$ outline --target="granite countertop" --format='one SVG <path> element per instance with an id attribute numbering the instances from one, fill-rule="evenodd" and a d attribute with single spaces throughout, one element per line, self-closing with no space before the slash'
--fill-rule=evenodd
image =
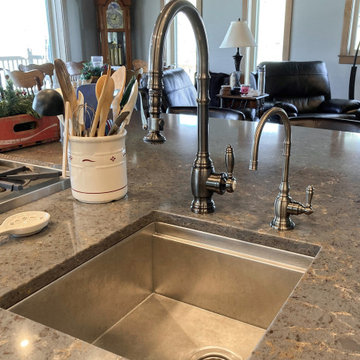
<path id="1" fill-rule="evenodd" d="M 0 359 L 120 359 L 122 358 L 5 310 L 16 302 L 110 246 L 138 228 L 145 222 L 162 215 L 176 219 L 180 223 L 201 224 L 206 231 L 219 232 L 226 228 L 226 236 L 246 228 L 258 235 L 261 243 L 261 234 L 275 235 L 276 246 L 284 249 L 305 248 L 307 243 L 322 247 L 320 252 L 252 355 L 251 359 L 360 359 L 360 283 L 359 279 L 360 189 L 360 134 L 296 127 L 292 127 L 292 151 L 290 163 L 291 196 L 297 201 L 305 201 L 305 189 L 308 184 L 314 185 L 313 215 L 293 216 L 296 226 L 293 231 L 279 232 L 270 228 L 269 223 L 273 215 L 273 204 L 281 180 L 283 128 L 276 124 L 267 124 L 260 141 L 259 169 L 256 173 L 248 170 L 250 151 L 256 123 L 215 119 L 210 120 L 210 153 L 217 171 L 224 171 L 224 151 L 228 142 L 234 146 L 236 160 L 235 169 L 238 185 L 235 194 L 215 195 L 216 213 L 208 215 L 194 215 L 189 209 L 192 198 L 190 187 L 190 170 L 197 148 L 197 132 L 196 119 L 191 116 L 168 116 L 165 120 L 166 144 L 156 146 L 143 143 L 140 120 L 135 116 L 130 125 L 126 141 L 128 165 L 128 197 L 108 204 L 84 204 L 75 200 L 68 189 L 0 215 L 1 223 L 8 215 L 27 210 L 43 210 L 51 213 L 51 220 L 47 228 L 35 235 L 23 238 L 14 238 L 7 235 L 0 236 L 0 326 Z M 51 143 L 1 154 L 0 157 L 46 164 L 61 164 L 61 143 Z M 21 341 L 25 338 L 30 341 L 26 347 Z"/>

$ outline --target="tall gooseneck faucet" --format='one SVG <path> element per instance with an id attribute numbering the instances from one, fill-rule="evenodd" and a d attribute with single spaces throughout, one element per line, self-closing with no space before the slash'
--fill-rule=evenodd
<path id="1" fill-rule="evenodd" d="M 163 54 L 166 31 L 177 13 L 182 12 L 187 16 L 193 28 L 199 53 L 197 62 L 198 104 L 198 148 L 191 175 L 191 185 L 194 198 L 191 205 L 191 210 L 196 213 L 211 213 L 216 209 L 212 197 L 213 191 L 222 194 L 226 191 L 233 192 L 235 188 L 236 180 L 232 175 L 234 162 L 232 147 L 228 146 L 224 157 L 228 168 L 228 173 L 215 173 L 214 167 L 208 151 L 209 129 L 208 109 L 209 97 L 208 92 L 209 86 L 208 53 L 208 43 L 205 28 L 199 12 L 190 2 L 183 0 L 175 0 L 168 3 L 161 12 L 156 22 L 151 38 L 149 54 L 149 101 L 150 107 L 149 132 L 144 138 L 144 142 L 157 143 L 163 143 L 166 139 L 161 133 L 164 121 L 160 118 L 161 108 L 162 82 Z"/>
<path id="2" fill-rule="evenodd" d="M 274 107 L 264 113 L 260 120 L 256 129 L 254 139 L 249 168 L 251 170 L 257 170 L 259 142 L 263 128 L 268 119 L 275 115 L 279 116 L 284 126 L 285 136 L 283 157 L 284 155 L 284 162 L 281 182 L 279 188 L 279 192 L 274 203 L 274 211 L 275 215 L 270 224 L 272 227 L 278 230 L 289 230 L 294 228 L 295 224 L 290 217 L 290 215 L 298 215 L 304 213 L 309 215 L 313 212 L 311 204 L 313 193 L 313 187 L 309 185 L 306 190 L 306 206 L 292 199 L 289 194 L 290 187 L 288 179 L 289 175 L 290 152 L 291 146 L 291 128 L 290 121 L 285 111 L 280 108 Z"/>

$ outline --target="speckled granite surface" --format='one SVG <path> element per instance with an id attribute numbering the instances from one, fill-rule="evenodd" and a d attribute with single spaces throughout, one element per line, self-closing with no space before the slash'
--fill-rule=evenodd
<path id="1" fill-rule="evenodd" d="M 304 202 L 306 185 L 313 184 L 315 189 L 313 201 L 314 215 L 293 217 L 297 227 L 292 231 L 279 233 L 268 226 L 273 214 L 273 204 L 281 177 L 283 128 L 274 124 L 267 124 L 260 143 L 259 170 L 253 173 L 248 170 L 251 143 L 256 123 L 216 120 L 210 122 L 210 152 L 217 171 L 224 170 L 223 153 L 228 142 L 234 146 L 236 159 L 235 174 L 239 182 L 235 194 L 213 195 L 217 208 L 214 214 L 204 216 L 191 214 L 189 207 L 192 198 L 190 188 L 190 169 L 197 149 L 197 127 L 193 117 L 187 116 L 167 118 L 165 135 L 169 141 L 159 147 L 143 143 L 140 122 L 135 118 L 130 125 L 127 141 L 129 191 L 127 198 L 109 204 L 93 205 L 81 203 L 73 199 L 69 189 L 0 215 L 0 221 L 17 212 L 28 210 L 44 210 L 52 214 L 49 226 L 37 235 L 16 239 L 9 236 L 0 236 L 0 304 L 4 309 L 105 249 L 150 221 L 159 217 L 166 217 L 173 222 L 231 236 L 244 237 L 248 240 L 302 253 L 315 253 L 322 247 L 313 264 L 269 329 L 250 359 L 360 359 L 360 248 L 359 244 L 360 232 L 360 134 L 293 127 L 293 142 L 290 169 L 291 196 L 296 200 Z M 13 314 L 7 310 L 0 310 L 0 359 L 119 359 L 119 357 L 56 331 Z M 61 147 L 58 142 L 1 154 L 1 157 L 55 164 L 61 161 Z M 29 339 L 28 346 L 21 346 L 23 339 Z"/>

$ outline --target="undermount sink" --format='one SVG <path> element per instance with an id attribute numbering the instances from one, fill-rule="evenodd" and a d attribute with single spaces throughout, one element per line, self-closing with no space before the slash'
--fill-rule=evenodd
<path id="1" fill-rule="evenodd" d="M 313 257 L 164 223 L 155 221 L 147 226 L 10 308 L 14 312 L 132 360 L 191 360 L 210 359 L 235 360 L 248 358 L 313 260 Z"/>

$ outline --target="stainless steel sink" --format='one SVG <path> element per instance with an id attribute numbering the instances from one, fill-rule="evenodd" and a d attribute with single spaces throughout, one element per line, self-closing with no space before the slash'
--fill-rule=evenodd
<path id="1" fill-rule="evenodd" d="M 311 263 L 312 257 L 155 221 L 69 273 L 9 309 L 14 312 L 103 348 L 132 360 L 175 360 L 226 359 L 230 360 L 247 359 Z"/>

